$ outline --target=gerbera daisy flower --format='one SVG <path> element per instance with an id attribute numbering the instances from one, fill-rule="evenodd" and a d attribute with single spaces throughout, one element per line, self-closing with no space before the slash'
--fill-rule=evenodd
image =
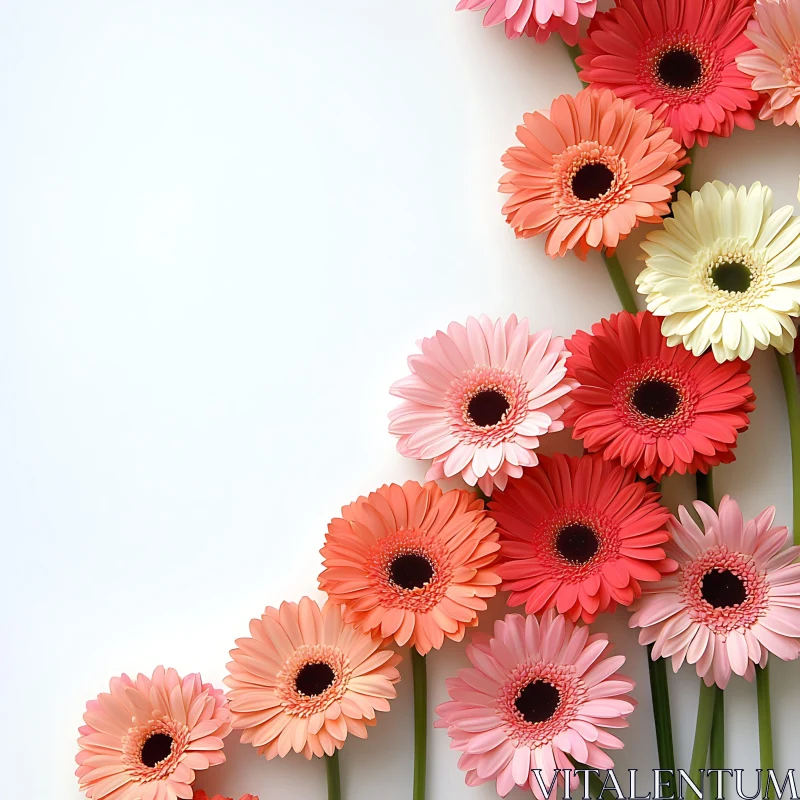
<path id="1" fill-rule="evenodd" d="M 231 731 L 230 713 L 222 691 L 202 682 L 199 675 L 193 674 L 181 678 L 176 671 L 159 666 L 150 678 L 140 674 L 134 681 L 126 675 L 110 680 L 110 691 L 88 702 L 80 731 L 77 775 L 86 797 L 98 800 L 173 800 L 192 797 L 192 785 L 196 772 L 224 762 L 223 740 Z"/>
<path id="2" fill-rule="evenodd" d="M 470 10 L 475 11 L 487 9 L 483 22 L 485 27 L 504 23 L 506 36 L 510 39 L 515 39 L 524 34 L 533 37 L 539 42 L 547 41 L 552 33 L 559 33 L 568 45 L 576 45 L 579 38 L 579 21 L 581 17 L 591 18 L 596 10 L 596 0 L 524 0 L 460 0 L 455 10 Z"/>
<path id="3" fill-rule="evenodd" d="M 522 146 L 511 147 L 501 160 L 509 170 L 501 179 L 499 191 L 512 195 L 502 209 L 518 238 L 528 238 L 547 232 L 546 253 L 552 257 L 563 256 L 572 249 L 583 260 L 591 249 L 603 247 L 612 249 L 641 222 L 658 222 L 669 210 L 669 199 L 682 176 L 678 169 L 684 162 L 685 151 L 671 139 L 671 132 L 647 111 L 635 108 L 632 102 L 615 97 L 612 92 L 586 89 L 574 96 L 562 95 L 553 101 L 548 117 L 541 113 L 525 114 L 516 134 Z"/>
<path id="4" fill-rule="evenodd" d="M 607 657 L 609 642 L 605 633 L 590 634 L 588 627 L 578 626 L 551 610 L 546 612 L 539 623 L 535 617 L 511 614 L 496 622 L 492 639 L 475 636 L 476 641 L 466 649 L 472 666 L 446 682 L 451 701 L 437 707 L 440 718 L 434 727 L 447 728 L 452 748 L 463 752 L 458 767 L 466 772 L 466 784 L 473 787 L 494 780 L 498 794 L 504 798 L 515 786 L 529 788 L 537 799 L 546 800 L 536 774 L 547 788 L 555 782 L 564 787 L 564 770 L 578 768 L 576 761 L 597 769 L 611 769 L 614 763 L 605 750 L 622 749 L 623 743 L 607 730 L 628 727 L 627 716 L 634 710 L 635 701 L 626 694 L 634 689 L 634 682 L 617 671 L 625 662 L 625 656 Z M 576 788 L 579 780 L 573 773 L 570 788 Z"/>
<path id="5" fill-rule="evenodd" d="M 507 602 L 512 606 L 525 604 L 526 613 L 537 613 L 553 607 L 575 622 L 581 617 L 587 622 L 593 622 L 599 613 L 616 608 L 617 602 L 627 607 L 641 594 L 640 581 L 659 581 L 664 573 L 674 570 L 676 565 L 665 557 L 663 545 L 669 539 L 666 527 L 670 512 L 659 504 L 660 496 L 653 486 L 637 480 L 634 472 L 595 456 L 576 458 L 558 454 L 551 459 L 543 457 L 538 467 L 529 470 L 492 501 L 490 512 L 497 522 L 501 546 L 499 563 L 496 569 L 503 580 L 502 589 L 511 593 Z"/>
<path id="6" fill-rule="evenodd" d="M 771 190 L 756 182 L 750 189 L 714 182 L 689 195 L 682 191 L 673 205 L 674 218 L 664 221 L 664 229 L 650 233 L 642 246 L 647 255 L 647 266 L 636 279 L 640 293 L 647 295 L 648 310 L 663 319 L 662 330 L 670 347 L 682 343 L 698 356 L 711 347 L 717 360 L 749 359 L 754 350 L 773 346 L 785 355 L 792 351 L 796 328 L 791 318 L 800 312 L 800 218 L 794 217 L 791 205 L 772 213 L 773 195 Z"/>
<path id="7" fill-rule="evenodd" d="M 739 70 L 752 77 L 752 89 L 766 94 L 766 100 L 760 108 L 759 115 L 760 119 L 772 119 L 775 125 L 798 123 L 798 110 L 800 106 L 800 9 L 796 2 L 787 0 L 770 0 L 766 2 L 757 2 L 755 6 L 755 17 L 748 26 L 747 35 L 756 47 L 736 57 Z"/>
<path id="8" fill-rule="evenodd" d="M 594 87 L 612 89 L 618 97 L 630 98 L 636 106 L 652 113 L 672 129 L 674 137 L 686 147 L 707 145 L 710 134 L 728 137 L 736 125 L 749 130 L 754 129 L 753 106 L 759 95 L 750 87 L 750 79 L 737 68 L 736 57 L 753 46 L 744 33 L 753 9 L 753 0 L 664 0 L 660 2 L 645 0 L 616 0 L 616 6 L 608 12 L 597 14 L 580 46 L 584 54 L 577 58 L 581 79 Z"/>
<path id="9" fill-rule="evenodd" d="M 572 403 L 564 416 L 565 424 L 573 426 L 573 439 L 583 440 L 585 449 L 635 469 L 641 477 L 660 481 L 666 474 L 707 472 L 710 467 L 733 461 L 737 436 L 747 429 L 755 398 L 750 383 L 750 364 L 739 359 L 719 364 L 711 353 L 696 356 L 681 345 L 670 347 L 660 331 L 660 321 L 648 311 L 636 315 L 623 311 L 592 326 L 591 334 L 579 331 L 566 343 L 572 355 L 568 361 L 568 376 L 580 384 L 571 393 Z"/>
<path id="10" fill-rule="evenodd" d="M 673 518 L 670 524 L 672 539 L 666 551 L 679 564 L 679 569 L 656 585 L 646 588 L 637 610 L 630 619 L 630 627 L 640 627 L 639 640 L 642 644 L 654 643 L 652 658 L 669 657 L 676 672 L 685 661 L 696 666 L 697 673 L 709 687 L 714 683 L 724 690 L 732 672 L 752 681 L 755 665 L 764 666 L 770 653 L 784 660 L 796 659 L 800 652 L 800 564 L 794 563 L 800 555 L 800 547 L 789 547 L 790 535 L 785 526 L 773 527 L 775 509 L 770 507 L 753 520 L 745 522 L 736 502 L 727 496 L 722 499 L 718 514 L 709 506 L 699 501 L 693 503 L 705 530 L 697 525 L 684 507 L 679 508 L 679 521 Z"/>
<path id="11" fill-rule="evenodd" d="M 283 602 L 278 610 L 268 606 L 260 618 L 250 622 L 251 637 L 238 639 L 227 667 L 229 674 L 225 679 L 234 727 L 242 731 L 241 742 L 250 744 L 269 760 L 293 751 L 306 757 L 332 755 L 343 746 L 348 733 L 360 738 L 367 738 L 367 728 L 376 724 L 376 711 L 389 711 L 389 700 L 396 696 L 394 685 L 401 679 L 397 667 L 401 656 L 382 648 L 381 642 L 343 622 L 341 607 L 328 603 L 321 609 L 311 598 L 303 597 L 299 604 Z"/>
<path id="12" fill-rule="evenodd" d="M 478 612 L 486 609 L 486 599 L 495 595 L 500 579 L 492 569 L 499 547 L 494 521 L 485 511 L 483 501 L 464 489 L 443 492 L 437 484 L 410 481 L 402 485 L 387 485 L 343 508 L 342 517 L 331 520 L 322 553 L 324 569 L 319 577 L 320 589 L 345 608 L 345 620 L 361 630 L 414 648 L 423 655 L 442 646 L 445 637 L 460 642 L 467 627 L 476 625 Z"/>
<path id="13" fill-rule="evenodd" d="M 495 486 L 504 488 L 509 477 L 520 477 L 523 467 L 535 465 L 540 435 L 564 429 L 560 419 L 568 402 L 569 383 L 565 380 L 567 352 L 563 340 L 547 331 L 530 334 L 527 320 L 518 321 L 513 314 L 507 321 L 469 318 L 465 326 L 452 322 L 445 333 L 441 331 L 419 343 L 422 353 L 408 357 L 411 375 L 395 383 L 389 391 L 404 401 L 390 413 L 390 432 L 399 436 L 398 452 L 411 458 L 434 459 L 425 479 L 434 480 L 461 475 L 469 485 L 477 485 L 489 496 Z"/>
<path id="14" fill-rule="evenodd" d="M 233 800 L 233 798 L 228 797 L 224 797 L 221 795 L 216 795 L 211 799 L 203 790 L 195 790 L 193 797 L 193 800 Z M 240 800 L 259 800 L 258 797 L 251 794 L 246 794 L 241 797 Z"/>

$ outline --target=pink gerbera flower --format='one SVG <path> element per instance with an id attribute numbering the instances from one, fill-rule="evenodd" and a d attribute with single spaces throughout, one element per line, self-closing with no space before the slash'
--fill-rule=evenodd
<path id="1" fill-rule="evenodd" d="M 616 0 L 616 7 L 595 17 L 581 46 L 583 53 L 576 61 L 583 69 L 579 77 L 593 86 L 612 89 L 619 97 L 630 98 L 635 104 L 665 121 L 678 141 L 690 148 L 695 142 L 706 147 L 710 134 L 728 137 L 736 125 L 750 130 L 754 129 L 753 106 L 758 94 L 750 88 L 750 79 L 737 68 L 736 57 L 752 47 L 744 32 L 753 10 L 753 0 Z"/>
<path id="2" fill-rule="evenodd" d="M 658 581 L 677 566 L 665 556 L 663 546 L 669 538 L 665 525 L 671 514 L 659 504 L 660 496 L 654 487 L 636 479 L 635 473 L 591 455 L 576 459 L 560 454 L 551 459 L 543 457 L 538 467 L 527 471 L 522 479 L 514 481 L 491 502 L 490 513 L 496 519 L 501 538 L 500 563 L 495 569 L 503 580 L 502 589 L 510 592 L 509 606 L 524 604 L 527 614 L 554 607 L 574 621 L 581 618 L 592 623 L 599 613 L 616 608 L 617 602 L 627 607 L 641 594 L 640 581 Z"/>
<path id="3" fill-rule="evenodd" d="M 547 233 L 546 252 L 552 257 L 563 256 L 572 249 L 583 260 L 591 249 L 614 248 L 641 222 L 656 222 L 669 212 L 669 199 L 682 176 L 678 169 L 684 162 L 685 151 L 671 139 L 671 131 L 647 111 L 635 108 L 632 102 L 615 97 L 612 92 L 586 89 L 574 96 L 562 95 L 553 101 L 548 117 L 540 113 L 525 114 L 516 134 L 522 146 L 511 147 L 501 160 L 509 170 L 501 179 L 499 191 L 511 195 L 502 210 L 519 239 Z"/>
<path id="4" fill-rule="evenodd" d="M 757 47 L 738 56 L 737 63 L 740 70 L 753 78 L 751 88 L 768 96 L 759 113 L 760 119 L 772 119 L 775 125 L 786 124 L 797 124 L 800 105 L 800 5 L 794 0 L 768 0 L 755 3 L 755 19 L 749 23 L 747 36 Z"/>
<path id="5" fill-rule="evenodd" d="M 705 528 L 701 530 L 684 507 L 679 508 L 680 521 L 673 519 L 670 525 L 673 540 L 666 547 L 667 552 L 679 565 L 678 571 L 645 590 L 637 611 L 631 617 L 630 626 L 641 628 L 639 642 L 653 645 L 652 658 L 671 657 L 675 672 L 685 661 L 696 666 L 697 673 L 709 686 L 715 683 L 724 690 L 732 672 L 752 681 L 755 665 L 765 666 L 769 653 L 785 660 L 796 659 L 800 653 L 800 564 L 794 563 L 800 554 L 800 547 L 789 547 L 790 535 L 786 527 L 772 527 L 775 509 L 770 507 L 753 520 L 745 522 L 736 502 L 726 496 L 721 500 L 719 514 L 699 500 L 693 504 Z"/>
<path id="6" fill-rule="evenodd" d="M 563 417 L 566 425 L 573 425 L 573 438 L 583 440 L 585 448 L 637 470 L 640 476 L 660 481 L 665 474 L 707 472 L 710 467 L 733 461 L 737 436 L 747 429 L 755 398 L 750 384 L 749 363 L 738 359 L 719 364 L 710 351 L 698 357 L 682 346 L 668 347 L 659 319 L 648 311 L 634 315 L 623 311 L 593 325 L 591 334 L 579 331 L 566 343 L 572 355 L 568 362 L 568 376 L 580 384 L 569 394 L 573 402 Z"/>
<path id="7" fill-rule="evenodd" d="M 150 679 L 140 673 L 135 681 L 126 675 L 110 680 L 110 691 L 87 703 L 76 760 L 79 766 L 76 772 L 86 796 L 95 800 L 172 800 L 191 797 L 195 772 L 225 762 L 222 739 L 231 732 L 231 716 L 222 692 L 201 681 L 199 675 L 193 674 L 181 678 L 176 671 L 158 666 Z"/>
<path id="8" fill-rule="evenodd" d="M 581 17 L 592 17 L 596 10 L 596 0 L 460 0 L 455 10 L 469 10 L 476 11 L 488 8 L 483 21 L 485 27 L 504 23 L 506 36 L 510 39 L 518 38 L 524 33 L 540 42 L 546 41 L 552 33 L 558 33 L 569 45 L 575 45 L 579 38 L 579 21 Z"/>
<path id="9" fill-rule="evenodd" d="M 603 657 L 610 644 L 605 633 L 592 634 L 586 626 L 577 626 L 551 610 L 540 619 L 512 614 L 495 623 L 494 637 L 477 637 L 466 653 L 473 667 L 460 670 L 458 677 L 446 680 L 451 701 L 438 706 L 436 727 L 447 728 L 452 748 L 464 752 L 459 761 L 469 787 L 495 781 L 498 794 L 504 798 L 516 786 L 528 788 L 536 798 L 555 797 L 555 792 L 543 792 L 536 775 L 546 787 L 564 786 L 564 769 L 576 769 L 576 761 L 597 769 L 612 769 L 613 761 L 604 750 L 623 748 L 623 743 L 607 730 L 627 727 L 627 716 L 634 710 L 635 701 L 626 694 L 634 689 L 634 682 L 616 671 L 624 664 L 625 656 Z M 570 788 L 576 788 L 579 780 L 573 773 Z"/>
<path id="10" fill-rule="evenodd" d="M 536 465 L 539 436 L 564 429 L 560 419 L 568 402 L 569 382 L 565 381 L 567 355 L 562 338 L 551 336 L 550 332 L 529 333 L 528 322 L 512 315 L 505 323 L 484 317 L 468 319 L 466 326 L 455 323 L 418 343 L 423 353 L 409 357 L 408 362 L 412 374 L 392 385 L 390 392 L 404 401 L 391 413 L 389 431 L 399 437 L 398 452 L 409 457 L 434 460 L 426 479 L 435 480 L 460 474 L 469 485 L 477 485 L 489 496 L 495 486 L 504 488 L 509 477 L 520 477 L 523 467 Z"/>

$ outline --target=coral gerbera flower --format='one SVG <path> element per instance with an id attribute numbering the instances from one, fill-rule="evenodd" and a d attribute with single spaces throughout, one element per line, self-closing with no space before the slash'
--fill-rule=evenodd
<path id="1" fill-rule="evenodd" d="M 671 132 L 649 113 L 607 91 L 585 89 L 575 96 L 563 95 L 553 101 L 548 117 L 540 113 L 526 114 L 516 133 L 521 145 L 509 149 L 501 160 L 509 170 L 501 179 L 499 191 L 512 195 L 502 209 L 518 238 L 528 238 L 547 232 L 546 253 L 552 257 L 563 256 L 572 249 L 584 260 L 589 250 L 604 247 L 612 249 L 641 222 L 658 222 L 669 210 L 668 201 L 682 176 L 678 169 L 684 162 L 685 151 L 671 139 Z"/>
<path id="2" fill-rule="evenodd" d="M 674 570 L 676 565 L 666 558 L 662 545 L 669 539 L 665 526 L 671 514 L 659 504 L 660 496 L 653 486 L 637 480 L 635 473 L 594 455 L 574 458 L 559 453 L 551 459 L 543 457 L 538 467 L 528 471 L 491 502 L 490 512 L 497 521 L 501 546 L 497 571 L 503 580 L 502 589 L 510 592 L 509 606 L 525 604 L 526 613 L 536 613 L 554 607 L 574 621 L 580 618 L 592 623 L 599 613 L 616 608 L 617 602 L 627 607 L 641 594 L 640 581 L 660 581 L 662 574 Z"/>
<path id="3" fill-rule="evenodd" d="M 613 761 L 604 750 L 623 748 L 623 743 L 607 730 L 627 727 L 627 716 L 634 710 L 635 702 L 628 694 L 636 684 L 617 671 L 625 661 L 625 656 L 604 657 L 610 644 L 605 633 L 590 634 L 588 627 L 576 625 L 550 610 L 540 619 L 510 614 L 495 623 L 493 639 L 478 637 L 466 650 L 473 667 L 460 670 L 457 678 L 446 680 L 451 701 L 437 707 L 440 718 L 434 726 L 448 729 L 452 748 L 463 752 L 458 767 L 466 772 L 466 784 L 473 787 L 494 780 L 499 795 L 504 797 L 516 786 L 528 788 L 536 798 L 555 797 L 556 792 L 543 792 L 537 776 L 545 787 L 564 786 L 564 770 L 578 768 L 576 761 L 596 769 L 612 769 Z M 578 778 L 571 774 L 571 788 L 577 788 Z"/>
<path id="4" fill-rule="evenodd" d="M 193 800 L 233 800 L 233 798 L 225 797 L 221 795 L 216 795 L 211 799 L 203 790 L 195 790 L 193 797 Z M 240 800 L 259 800 L 258 797 L 251 794 L 246 794 L 241 797 Z"/>
<path id="5" fill-rule="evenodd" d="M 328 603 L 322 609 L 306 596 L 299 604 L 284 602 L 279 609 L 267 607 L 263 615 L 250 623 L 251 637 L 238 639 L 227 668 L 230 674 L 225 678 L 234 728 L 242 730 L 241 741 L 250 744 L 269 760 L 293 751 L 306 757 L 331 755 L 343 746 L 348 733 L 366 739 L 368 727 L 376 724 L 376 711 L 389 711 L 389 699 L 396 697 L 394 685 L 401 679 L 396 666 L 401 659 L 399 655 L 382 648 L 380 642 L 344 623 L 340 606 Z"/>
<path id="6" fill-rule="evenodd" d="M 682 343 L 698 356 L 711 347 L 717 360 L 749 359 L 754 350 L 773 346 L 786 355 L 792 351 L 796 328 L 791 316 L 800 314 L 800 220 L 787 205 L 772 214 L 773 195 L 771 190 L 757 182 L 749 189 L 715 182 L 706 184 L 690 196 L 682 191 L 673 206 L 674 218 L 664 221 L 664 229 L 650 233 L 642 246 L 647 254 L 647 266 L 636 279 L 640 293 L 647 295 L 648 310 L 663 319 L 662 330 L 670 346 Z"/>
<path id="7" fill-rule="evenodd" d="M 581 17 L 592 17 L 596 10 L 596 0 L 524 0 L 460 0 L 455 10 L 477 10 L 487 9 L 483 22 L 485 27 L 504 23 L 506 36 L 511 40 L 520 37 L 523 33 L 534 38 L 539 42 L 545 42 L 552 33 L 558 33 L 569 45 L 576 45 L 579 38 L 579 21 Z"/>
<path id="8" fill-rule="evenodd" d="M 738 359 L 719 364 L 710 352 L 697 357 L 681 345 L 670 347 L 660 331 L 660 321 L 648 311 L 635 315 L 625 311 L 593 325 L 591 334 L 579 331 L 566 343 L 572 355 L 568 361 L 568 375 L 580 385 L 571 392 L 573 402 L 564 416 L 565 424 L 573 426 L 573 438 L 582 440 L 587 451 L 601 453 L 605 459 L 617 460 L 625 467 L 634 467 L 641 477 L 660 481 L 665 474 L 707 472 L 710 467 L 733 461 L 737 436 L 747 429 L 755 397 L 750 384 L 749 363 Z"/>
<path id="9" fill-rule="evenodd" d="M 671 520 L 672 541 L 667 547 L 667 553 L 677 561 L 680 569 L 655 586 L 646 588 L 637 610 L 630 619 L 630 627 L 640 627 L 639 640 L 642 644 L 654 643 L 652 658 L 671 657 L 675 672 L 685 661 L 696 666 L 697 673 L 709 687 L 714 683 L 724 690 L 732 672 L 752 681 L 755 663 L 764 666 L 770 653 L 784 660 L 794 660 L 800 653 L 800 564 L 794 563 L 800 555 L 800 547 L 789 547 L 790 535 L 786 527 L 772 527 L 775 509 L 770 507 L 753 520 L 745 522 L 736 502 L 726 496 L 722 499 L 718 515 L 709 505 L 697 501 L 693 504 L 705 528 L 701 530 L 684 507 L 679 508 L 679 520 Z"/>
<path id="10" fill-rule="evenodd" d="M 505 323 L 484 317 L 467 319 L 466 326 L 451 322 L 446 333 L 441 331 L 419 343 L 422 352 L 407 359 L 412 374 L 392 385 L 390 392 L 404 401 L 390 413 L 390 432 L 399 436 L 398 452 L 409 457 L 434 460 L 425 478 L 435 480 L 460 474 L 469 485 L 477 485 L 489 496 L 494 487 L 504 488 L 509 477 L 519 477 L 523 467 L 535 465 L 540 435 L 564 429 L 560 419 L 568 401 L 569 382 L 565 381 L 567 352 L 562 339 L 547 332 L 529 333 L 528 322 L 513 315 Z"/>
<path id="11" fill-rule="evenodd" d="M 409 481 L 402 485 L 387 485 L 343 508 L 342 517 L 331 520 L 322 553 L 325 568 L 319 577 L 320 588 L 346 609 L 345 619 L 361 630 L 416 648 L 423 655 L 442 646 L 445 637 L 460 642 L 467 628 L 477 624 L 478 612 L 486 609 L 485 599 L 494 596 L 500 580 L 491 567 L 499 549 L 494 520 L 485 512 L 483 501 L 465 490 L 442 491 L 438 484 Z"/>
<path id="12" fill-rule="evenodd" d="M 126 675 L 110 680 L 110 693 L 100 694 L 96 700 L 89 701 L 80 732 L 77 775 L 86 797 L 98 800 L 173 800 L 192 797 L 192 785 L 196 772 L 224 762 L 223 740 L 231 731 L 230 713 L 222 691 L 202 682 L 199 675 L 193 674 L 181 678 L 176 671 L 158 666 L 150 679 L 141 674 L 134 681 Z"/>
<path id="13" fill-rule="evenodd" d="M 750 87 L 750 79 L 738 69 L 736 57 L 753 46 L 744 33 L 753 9 L 753 0 L 664 0 L 660 2 L 645 0 L 616 0 L 615 8 L 595 16 L 587 37 L 579 43 L 584 54 L 577 59 L 581 79 L 595 87 L 612 89 L 619 97 L 629 98 L 639 107 L 664 120 L 677 140 L 687 147 L 708 145 L 709 134 L 728 137 L 736 125 L 749 130 L 754 128 L 753 105 L 759 95 Z"/>

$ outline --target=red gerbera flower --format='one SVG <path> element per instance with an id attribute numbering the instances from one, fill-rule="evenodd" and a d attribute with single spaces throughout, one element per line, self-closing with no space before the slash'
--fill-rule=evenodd
<path id="1" fill-rule="evenodd" d="M 553 607 L 575 622 L 581 617 L 590 624 L 601 612 L 616 608 L 617 603 L 627 606 L 642 594 L 639 581 L 657 581 L 677 567 L 660 546 L 670 539 L 665 526 L 671 514 L 659 504 L 660 495 L 654 487 L 636 479 L 635 473 L 593 455 L 575 458 L 559 454 L 552 458 L 541 457 L 538 467 L 527 470 L 521 479 L 510 481 L 508 488 L 491 500 L 490 513 L 497 521 L 501 544 L 498 573 L 503 580 L 502 590 L 510 591 L 509 606 L 524 605 L 527 613 L 538 613 Z"/>
<path id="2" fill-rule="evenodd" d="M 573 438 L 582 439 L 586 449 L 637 470 L 640 476 L 660 481 L 665 474 L 707 472 L 708 468 L 733 461 L 738 434 L 747 429 L 755 397 L 750 384 L 749 364 L 739 359 L 719 364 L 711 352 L 696 356 L 682 346 L 669 347 L 660 329 L 660 321 L 648 311 L 634 315 L 624 311 L 593 325 L 591 334 L 578 331 L 567 344 L 572 356 L 567 360 L 568 376 L 580 385 L 570 393 L 573 400 L 564 420 L 573 426 Z"/>
<path id="3" fill-rule="evenodd" d="M 736 63 L 736 56 L 754 47 L 744 32 L 753 12 L 754 0 L 616 0 L 616 7 L 595 16 L 586 38 L 581 41 L 582 56 L 577 59 L 582 79 L 594 86 L 612 89 L 619 97 L 630 98 L 637 107 L 648 110 L 670 127 L 676 140 L 690 148 L 695 142 L 706 147 L 710 134 L 728 137 L 736 125 L 750 130 L 754 128 L 754 103 L 759 95 L 751 88 L 750 77 L 741 72 Z"/>

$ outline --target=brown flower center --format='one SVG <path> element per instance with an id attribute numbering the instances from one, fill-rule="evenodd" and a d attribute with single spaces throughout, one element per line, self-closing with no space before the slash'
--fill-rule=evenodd
<path id="1" fill-rule="evenodd" d="M 549 720 L 554 715 L 558 708 L 561 700 L 559 690 L 551 683 L 541 680 L 535 680 L 522 688 L 514 703 L 517 710 L 528 723 L 539 723 Z"/>
<path id="2" fill-rule="evenodd" d="M 423 556 L 415 553 L 406 553 L 395 558 L 389 565 L 389 573 L 391 582 L 403 589 L 410 590 L 421 588 L 431 581 L 434 576 L 434 568 L 430 561 Z"/>
<path id="3" fill-rule="evenodd" d="M 326 663 L 320 662 L 318 663 L 306 663 L 299 671 L 295 679 L 295 686 L 298 692 L 308 697 L 315 697 L 324 693 L 334 682 L 336 678 L 335 671 Z"/>
<path id="4" fill-rule="evenodd" d="M 585 201 L 598 199 L 609 191 L 614 181 L 614 174 L 609 167 L 602 163 L 587 163 L 578 169 L 572 178 L 572 190 L 576 197 Z"/>
<path id="5" fill-rule="evenodd" d="M 140 757 L 143 764 L 148 767 L 152 768 L 157 766 L 161 762 L 168 758 L 172 754 L 173 739 L 170 735 L 163 733 L 155 733 L 148 737 L 142 746 Z"/>
<path id="6" fill-rule="evenodd" d="M 657 379 L 648 379 L 639 384 L 634 390 L 631 396 L 631 403 L 642 415 L 655 419 L 668 419 L 676 413 L 681 404 L 681 396 L 678 390 L 669 382 Z"/>
<path id="7" fill-rule="evenodd" d="M 712 570 L 704 575 L 701 585 L 701 594 L 704 600 L 715 608 L 726 608 L 742 604 L 747 597 L 744 581 L 738 576 L 729 570 Z"/>
<path id="8" fill-rule="evenodd" d="M 712 268 L 710 275 L 712 281 L 717 288 L 724 291 L 736 293 L 741 293 L 745 292 L 750 288 L 753 278 L 753 274 L 748 266 L 738 261 L 732 261 L 725 263 L 721 263 Z"/>
<path id="9" fill-rule="evenodd" d="M 568 561 L 577 564 L 585 564 L 599 551 L 599 540 L 594 530 L 588 526 L 578 523 L 572 523 L 561 529 L 556 538 L 556 548 L 560 555 Z"/>
<path id="10" fill-rule="evenodd" d="M 468 402 L 467 413 L 471 421 L 477 426 L 482 428 L 491 427 L 502 421 L 506 413 L 510 409 L 510 404 L 504 394 L 495 389 L 485 389 L 475 394 Z"/>
<path id="11" fill-rule="evenodd" d="M 656 68 L 659 79 L 666 85 L 675 89 L 689 89 L 697 85 L 701 80 L 704 66 L 695 54 L 686 50 L 676 49 L 665 52 L 660 58 Z"/>

